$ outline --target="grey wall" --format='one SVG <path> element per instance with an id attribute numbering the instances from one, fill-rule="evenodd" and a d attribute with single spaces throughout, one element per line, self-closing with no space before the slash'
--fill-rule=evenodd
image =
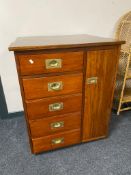
<path id="1" fill-rule="evenodd" d="M 1 76 L 0 79 L 0 118 L 2 119 L 6 119 L 12 117 L 24 116 L 23 115 L 23 111 L 16 112 L 12 113 L 8 113 L 8 111 L 6 101 L 4 92 L 3 87 L 1 80 Z"/>

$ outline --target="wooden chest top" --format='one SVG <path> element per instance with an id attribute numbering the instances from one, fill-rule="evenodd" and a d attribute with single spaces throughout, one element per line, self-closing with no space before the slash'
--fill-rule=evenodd
<path id="1" fill-rule="evenodd" d="M 56 36 L 40 36 L 24 37 L 20 37 L 15 40 L 9 47 L 9 50 L 12 51 L 18 51 L 35 50 L 51 49 L 64 48 L 77 48 L 95 46 L 101 46 L 122 44 L 126 43 L 124 41 L 114 40 L 116 39 L 105 38 L 94 36 L 89 35 L 85 34 L 81 34 L 83 35 L 74 35 Z"/>

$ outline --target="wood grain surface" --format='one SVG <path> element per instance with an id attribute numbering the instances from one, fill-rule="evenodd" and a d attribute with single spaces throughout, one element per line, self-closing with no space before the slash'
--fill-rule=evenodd
<path id="1" fill-rule="evenodd" d="M 86 35 L 72 35 L 68 36 L 30 37 L 24 37 L 16 39 L 16 41 L 10 45 L 9 50 L 14 51 L 21 92 L 24 108 L 27 127 L 31 149 L 34 154 L 63 147 L 83 142 L 91 141 L 106 137 L 108 133 L 111 109 L 116 75 L 118 63 L 120 47 L 120 45 L 126 42 Z M 62 59 L 62 67 L 60 68 L 47 69 L 45 65 L 45 59 Z M 63 106 L 62 110 L 53 111 L 49 111 L 49 105 L 62 102 Z M 60 81 L 62 84 L 62 88 L 55 90 L 49 90 L 49 83 L 55 83 Z M 97 77 L 97 84 L 88 84 L 88 78 Z M 52 130 L 52 123 L 62 127 L 57 127 Z M 64 121 L 64 126 L 60 123 Z"/>
<path id="2" fill-rule="evenodd" d="M 23 75 L 34 75 L 46 73 L 64 72 L 77 71 L 81 71 L 83 68 L 83 52 L 61 52 L 59 53 L 55 52 L 57 53 L 39 54 L 41 53 L 35 54 L 36 53 L 28 54 L 18 54 L 18 58 L 20 63 L 20 74 Z M 47 69 L 46 66 L 46 60 L 48 59 L 60 59 L 61 61 L 61 68 L 55 68 Z"/>
<path id="3" fill-rule="evenodd" d="M 32 120 L 28 123 L 30 123 L 31 134 L 33 138 L 41 137 L 46 136 L 60 132 L 64 132 L 68 130 L 79 129 L 80 129 L 81 119 L 81 112 L 77 112 L 75 113 L 70 113 L 62 115 L 54 116 L 38 120 Z M 52 123 L 56 123 L 57 122 L 63 122 L 63 127 L 54 128 L 52 129 L 51 125 Z"/>
<path id="4" fill-rule="evenodd" d="M 33 99 L 37 99 L 45 97 L 49 97 L 54 96 L 63 95 L 76 93 L 80 93 L 82 92 L 82 88 L 83 74 L 81 73 L 77 73 L 75 74 L 65 75 L 55 76 L 47 77 L 29 78 L 23 78 L 23 85 L 25 96 L 25 98 L 29 100 Z M 55 91 L 49 91 L 48 88 L 48 83 L 53 83 L 55 82 L 62 82 L 63 86 L 63 88 L 59 90 Z"/>
<path id="5" fill-rule="evenodd" d="M 83 129 L 83 141 L 87 141 L 93 138 L 101 137 L 102 136 L 106 136 L 108 132 L 109 122 L 111 110 L 112 100 L 114 90 L 114 86 L 116 74 L 117 66 L 118 62 L 119 48 L 116 47 L 116 48 L 109 50 L 89 51 L 87 54 L 87 63 L 86 80 L 91 77 L 98 77 L 98 81 L 97 84 L 89 84 L 85 83 L 85 104 L 84 108 Z"/>
<path id="6" fill-rule="evenodd" d="M 27 111 L 28 115 L 28 119 L 31 120 L 43 118 L 56 115 L 68 113 L 74 112 L 81 111 L 82 101 L 82 94 L 76 94 L 72 95 L 67 95 L 55 97 L 43 98 L 44 99 L 30 100 L 26 101 Z M 49 109 L 49 105 L 55 103 L 63 103 L 63 108 L 60 110 L 54 111 L 50 111 Z"/>
<path id="7" fill-rule="evenodd" d="M 33 153 L 37 154 L 38 153 L 43 152 L 41 151 L 46 151 L 55 149 L 67 146 L 70 146 L 71 145 L 80 143 L 80 130 L 76 129 L 78 130 L 73 130 L 62 133 L 56 134 L 49 136 L 39 138 L 35 139 L 32 139 L 33 147 Z M 56 145 L 52 144 L 52 140 L 54 139 L 58 139 L 56 138 L 64 138 L 64 142 L 63 143 L 57 144 Z"/>
<path id="8" fill-rule="evenodd" d="M 51 49 L 66 48 L 79 48 L 100 46 L 117 45 L 124 44 L 125 42 L 126 41 L 121 41 L 109 38 L 105 38 L 96 36 L 93 36 L 85 34 L 80 34 L 82 35 L 74 35 L 56 36 L 40 36 L 24 37 L 20 37 L 15 40 L 9 47 L 9 50 L 12 51 L 19 51 L 38 50 Z"/>

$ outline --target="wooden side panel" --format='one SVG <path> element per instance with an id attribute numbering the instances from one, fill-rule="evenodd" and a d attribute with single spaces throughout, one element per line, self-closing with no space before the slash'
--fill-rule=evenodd
<path id="1" fill-rule="evenodd" d="M 112 103 L 113 94 L 114 90 L 114 83 L 116 75 L 116 70 L 117 70 L 119 47 L 114 47 L 114 49 L 105 50 L 89 51 L 88 50 L 87 57 L 87 66 L 86 73 L 85 94 L 84 114 L 83 123 L 83 141 L 93 140 L 94 139 L 100 138 L 107 135 L 110 115 Z M 92 77 L 98 77 L 97 84 L 89 84 L 87 83 L 87 79 Z"/>

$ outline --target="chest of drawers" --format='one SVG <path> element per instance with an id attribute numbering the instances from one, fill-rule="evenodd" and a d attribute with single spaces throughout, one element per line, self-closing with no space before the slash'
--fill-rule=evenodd
<path id="1" fill-rule="evenodd" d="M 85 35 L 75 35 L 73 36 L 36 37 L 31 37 L 17 38 L 15 42 L 10 45 L 9 50 L 14 51 L 18 74 L 26 120 L 31 149 L 33 153 L 37 153 L 76 144 L 106 137 L 108 134 L 108 129 L 111 109 L 114 89 L 114 85 L 118 62 L 120 47 L 123 41 L 118 41 Z"/>

